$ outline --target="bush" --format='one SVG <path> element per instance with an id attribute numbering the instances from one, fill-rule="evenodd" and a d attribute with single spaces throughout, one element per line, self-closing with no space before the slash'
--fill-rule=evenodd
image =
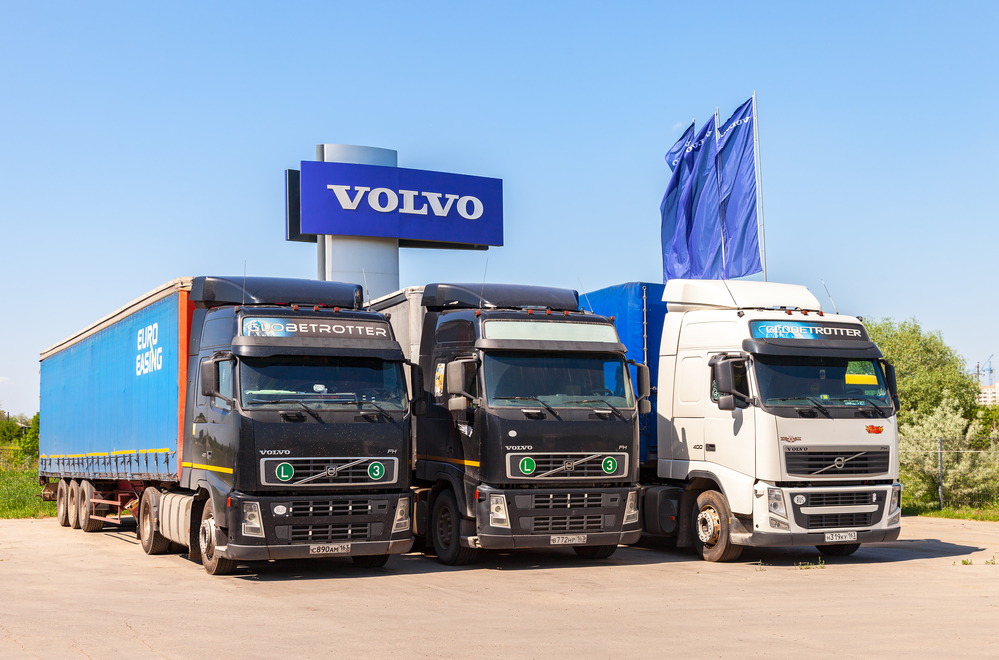
<path id="1" fill-rule="evenodd" d="M 0 466 L 0 519 L 15 518 L 42 518 L 56 515 L 56 506 L 54 502 L 44 502 L 40 499 L 41 489 L 38 483 L 38 477 L 37 468 L 26 466 L 12 468 Z"/>

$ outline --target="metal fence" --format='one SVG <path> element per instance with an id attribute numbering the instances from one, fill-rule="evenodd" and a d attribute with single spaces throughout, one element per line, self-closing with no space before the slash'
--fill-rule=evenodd
<path id="1" fill-rule="evenodd" d="M 900 460 L 901 480 L 907 492 L 903 499 L 910 504 L 929 506 L 982 509 L 999 509 L 999 443 L 993 443 L 990 449 L 959 449 L 954 447 L 967 446 L 967 441 L 960 439 L 917 439 L 903 438 L 900 442 Z"/>

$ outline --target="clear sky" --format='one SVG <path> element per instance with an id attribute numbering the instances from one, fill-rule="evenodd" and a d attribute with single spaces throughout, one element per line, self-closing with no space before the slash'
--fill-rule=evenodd
<path id="1" fill-rule="evenodd" d="M 284 170 L 314 159 L 316 143 L 347 143 L 397 149 L 400 166 L 496 177 L 504 180 L 505 246 L 485 252 L 402 250 L 401 284 L 481 280 L 488 256 L 488 280 L 594 289 L 629 280 L 661 281 L 659 203 L 670 173 L 663 156 L 693 117 L 701 125 L 719 105 L 723 119 L 756 90 L 759 102 L 769 279 L 806 285 L 830 308 L 819 279 L 825 279 L 841 312 L 874 317 L 916 318 L 957 348 L 972 365 L 998 349 L 996 212 L 999 15 L 996 3 L 519 3 L 79 3 L 1 3 L 0 10 L 0 403 L 7 411 L 32 413 L 38 409 L 38 352 L 161 283 L 182 275 L 242 273 L 245 260 L 249 275 L 315 277 L 315 246 L 284 241 Z"/>

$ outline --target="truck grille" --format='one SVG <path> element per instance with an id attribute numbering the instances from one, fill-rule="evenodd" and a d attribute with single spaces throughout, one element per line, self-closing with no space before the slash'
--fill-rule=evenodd
<path id="1" fill-rule="evenodd" d="M 578 516 L 536 516 L 532 518 L 532 532 L 538 532 L 594 532 L 601 531 L 603 527 L 603 515 L 580 515 Z"/>
<path id="2" fill-rule="evenodd" d="M 370 523 L 343 523 L 341 524 L 319 525 L 292 525 L 290 531 L 290 543 L 317 543 L 339 541 L 363 541 L 370 538 Z"/>
<path id="3" fill-rule="evenodd" d="M 573 453 L 512 453 L 507 455 L 507 471 L 509 477 L 520 479 L 586 479 L 595 480 L 620 479 L 627 476 L 629 454 L 620 452 L 590 453 L 577 452 Z"/>
<path id="4" fill-rule="evenodd" d="M 804 476 L 835 477 L 843 475 L 856 475 L 879 474 L 888 472 L 890 455 L 888 451 L 849 451 L 793 452 L 785 452 L 785 463 L 788 474 Z"/>
<path id="5" fill-rule="evenodd" d="M 580 508 L 598 508 L 603 506 L 603 493 L 562 493 L 560 494 L 536 494 L 532 495 L 532 509 L 557 509 Z"/>
<path id="6" fill-rule="evenodd" d="M 813 529 L 857 527 L 866 527 L 871 525 L 872 513 L 850 513 L 848 514 L 831 514 L 811 515 L 807 516 L 807 529 Z"/>
<path id="7" fill-rule="evenodd" d="M 317 517 L 363 515 L 368 515 L 387 510 L 387 502 L 381 501 L 377 502 L 367 499 L 353 499 L 349 500 L 292 501 L 289 508 L 291 517 Z"/>
<path id="8" fill-rule="evenodd" d="M 805 506 L 815 507 L 832 506 L 866 505 L 876 503 L 876 496 L 874 492 L 869 491 L 867 492 L 842 492 L 806 493 L 807 501 Z"/>
<path id="9" fill-rule="evenodd" d="M 270 486 L 295 487 L 338 486 L 387 484 L 396 483 L 398 459 L 386 457 L 357 458 L 337 457 L 311 457 L 307 458 L 267 458 L 261 460 L 261 471 L 262 483 Z"/>

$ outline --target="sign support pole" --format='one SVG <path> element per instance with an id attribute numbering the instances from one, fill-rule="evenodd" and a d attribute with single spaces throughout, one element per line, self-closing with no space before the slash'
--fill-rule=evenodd
<path id="1" fill-rule="evenodd" d="M 764 281 L 767 282 L 767 270 L 765 248 L 765 236 L 763 207 L 762 174 L 761 168 L 762 160 L 760 150 L 758 123 L 757 102 L 757 96 L 755 90 L 753 93 L 753 120 L 754 142 L 754 153 L 756 161 L 757 209 L 760 242 L 761 264 L 763 269 Z"/>

